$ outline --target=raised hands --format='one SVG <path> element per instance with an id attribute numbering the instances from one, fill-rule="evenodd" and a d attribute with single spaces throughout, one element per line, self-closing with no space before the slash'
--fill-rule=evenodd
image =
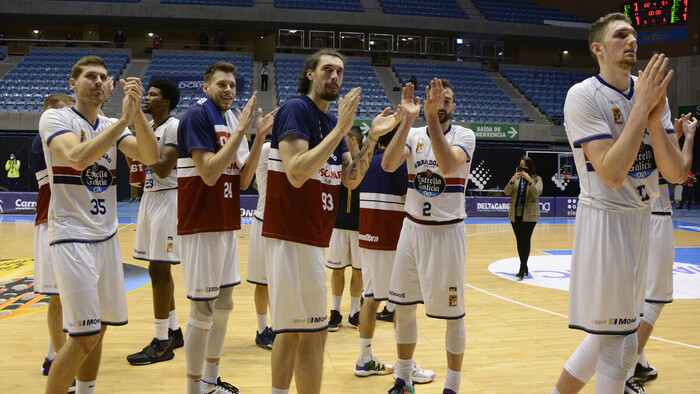
<path id="1" fill-rule="evenodd" d="M 693 116 L 691 122 L 691 113 L 686 114 L 681 114 L 681 118 L 674 119 L 674 128 L 679 139 L 684 135 L 686 135 L 686 138 L 694 138 L 694 137 L 698 123 L 698 119 Z"/>
<path id="2" fill-rule="evenodd" d="M 648 118 L 649 122 L 656 121 L 660 121 L 665 108 L 665 100 L 667 87 L 674 74 L 673 70 L 666 72 L 669 60 L 664 54 L 655 54 L 647 65 L 644 71 L 639 71 L 638 78 L 635 87 L 635 103 L 643 106 L 642 108 L 650 112 Z"/>
<path id="3" fill-rule="evenodd" d="M 414 97 L 414 92 L 415 88 L 413 84 L 409 82 L 405 86 L 402 91 L 402 96 L 401 107 L 405 115 L 409 120 L 413 120 L 419 116 L 420 110 L 420 97 Z"/>
<path id="4" fill-rule="evenodd" d="M 394 113 L 390 115 L 389 114 L 391 111 L 391 107 L 388 107 L 373 119 L 369 133 L 372 138 L 376 139 L 389 132 L 399 123 L 402 117 L 402 107 L 400 104 L 398 108 Z"/>
<path id="5" fill-rule="evenodd" d="M 140 78 L 130 77 L 126 79 L 128 80 L 120 79 L 120 83 L 124 91 L 125 95 L 122 102 L 122 119 L 126 120 L 128 124 L 132 123 L 136 113 L 140 108 L 141 100 L 143 92 L 143 88 Z"/>
<path id="6" fill-rule="evenodd" d="M 252 125 L 253 120 L 254 118 L 255 110 L 254 110 L 257 98 L 258 91 L 255 91 L 248 101 L 242 112 L 236 108 L 238 121 L 239 121 L 238 129 L 242 130 L 244 133 L 248 131 Z"/>
<path id="7" fill-rule="evenodd" d="M 441 80 L 435 77 L 426 88 L 426 99 L 423 106 L 426 118 L 433 116 L 437 118 L 439 109 L 442 107 L 446 96 L 446 91 L 443 86 Z"/>
<path id="8" fill-rule="evenodd" d="M 277 108 L 268 114 L 264 118 L 262 115 L 262 109 L 258 108 L 257 114 L 256 125 L 256 138 L 265 138 L 265 136 L 269 134 L 272 129 L 274 121 L 274 118 L 279 108 Z"/>
<path id="9" fill-rule="evenodd" d="M 361 96 L 361 87 L 354 87 L 346 96 L 339 99 L 338 110 L 338 120 L 337 124 L 340 129 L 346 132 L 353 126 L 355 115 Z"/>

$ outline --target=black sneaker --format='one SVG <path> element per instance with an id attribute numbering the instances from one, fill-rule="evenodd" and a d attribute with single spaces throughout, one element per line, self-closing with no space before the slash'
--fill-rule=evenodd
<path id="1" fill-rule="evenodd" d="M 149 345 L 145 347 L 142 351 L 127 356 L 127 361 L 133 365 L 146 365 L 158 362 L 170 360 L 174 357 L 173 349 L 170 340 L 159 340 L 154 338 Z"/>
<path id="2" fill-rule="evenodd" d="M 267 332 L 267 336 L 269 339 L 270 343 L 270 347 L 272 347 L 273 346 L 276 335 L 271 328 L 272 327 L 266 327 L 265 331 Z"/>
<path id="3" fill-rule="evenodd" d="M 43 362 L 41 371 L 43 375 L 48 376 L 52 364 L 52 360 L 50 360 L 47 358 L 45 358 L 44 362 Z"/>
<path id="4" fill-rule="evenodd" d="M 393 322 L 394 320 L 394 311 L 389 312 L 385 305 L 385 307 L 381 312 L 377 313 L 377 320 L 380 320 L 388 322 Z"/>
<path id="5" fill-rule="evenodd" d="M 180 348 L 184 346 L 184 341 L 183 334 L 181 328 L 179 328 L 176 330 L 168 329 L 168 335 L 170 342 L 171 340 L 172 348 L 175 349 Z"/>
<path id="6" fill-rule="evenodd" d="M 657 379 L 658 375 L 658 371 L 656 368 L 649 365 L 648 367 L 644 367 L 641 363 L 637 363 L 635 369 L 634 376 L 635 380 L 640 386 L 644 386 L 647 381 L 651 381 Z"/>
<path id="7" fill-rule="evenodd" d="M 266 350 L 272 350 L 272 345 L 274 338 L 272 333 L 269 327 L 266 327 L 262 333 L 256 332 L 255 342 L 257 346 L 262 348 Z"/>
<path id="8" fill-rule="evenodd" d="M 216 385 L 208 385 L 209 387 L 204 389 L 203 394 L 240 394 L 239 390 L 234 386 L 227 382 L 222 381 L 218 376 Z"/>
<path id="9" fill-rule="evenodd" d="M 627 394 L 645 394 L 645 392 L 641 386 L 639 386 L 635 380 L 634 376 L 628 379 L 625 383 L 625 389 L 624 393 Z"/>
<path id="10" fill-rule="evenodd" d="M 359 328 L 359 317 L 360 313 L 359 311 L 354 314 L 349 316 L 348 318 L 347 327 L 360 329 Z"/>
<path id="11" fill-rule="evenodd" d="M 331 310 L 331 313 L 329 321 L 328 330 L 332 332 L 338 331 L 338 330 L 342 325 L 342 316 L 339 311 L 333 310 Z"/>

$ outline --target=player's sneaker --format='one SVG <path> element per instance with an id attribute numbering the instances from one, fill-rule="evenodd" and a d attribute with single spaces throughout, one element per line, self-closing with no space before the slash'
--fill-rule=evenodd
<path id="1" fill-rule="evenodd" d="M 656 368 L 649 365 L 648 367 L 644 367 L 641 363 L 637 363 L 635 368 L 634 377 L 638 384 L 642 386 L 648 381 L 657 379 L 658 375 L 658 371 Z"/>
<path id="2" fill-rule="evenodd" d="M 219 376 L 215 385 L 203 382 L 203 394 L 239 394 L 239 390 L 234 386 L 227 382 L 223 382 Z"/>
<path id="3" fill-rule="evenodd" d="M 413 386 L 408 386 L 404 380 L 399 378 L 400 379 L 396 379 L 395 385 L 388 392 L 388 394 L 415 394 L 415 390 Z"/>
<path id="4" fill-rule="evenodd" d="M 69 387 L 67 392 L 70 393 L 75 393 L 76 391 L 76 380 L 74 379 L 70 387 Z"/>
<path id="5" fill-rule="evenodd" d="M 255 341 L 256 345 L 264 349 L 268 350 L 272 350 L 274 339 L 274 334 L 269 327 L 266 327 L 262 333 L 258 333 L 256 330 L 256 336 Z"/>
<path id="6" fill-rule="evenodd" d="M 346 326 L 351 328 L 355 328 L 359 329 L 359 317 L 360 313 L 359 311 L 354 314 L 349 316 L 348 319 Z"/>
<path id="7" fill-rule="evenodd" d="M 637 384 L 634 377 L 631 377 L 626 381 L 625 385 L 625 389 L 624 393 L 627 394 L 644 394 L 645 392 L 642 387 Z"/>
<path id="8" fill-rule="evenodd" d="M 170 360 L 174 357 L 173 349 L 170 340 L 159 340 L 154 338 L 149 345 L 148 345 L 141 351 L 127 356 L 127 361 L 133 365 L 146 365 L 158 362 Z"/>
<path id="9" fill-rule="evenodd" d="M 175 349 L 180 348 L 184 346 L 184 339 L 183 334 L 181 328 L 179 328 L 176 330 L 168 329 L 168 335 L 170 342 L 171 340 L 172 348 Z"/>
<path id="10" fill-rule="evenodd" d="M 354 372 L 356 376 L 363 377 L 374 375 L 385 375 L 389 373 L 392 373 L 394 369 L 392 365 L 388 365 L 383 363 L 377 359 L 373 356 L 371 360 L 363 364 L 359 357 L 356 363 Z"/>
<path id="11" fill-rule="evenodd" d="M 44 362 L 43 362 L 41 371 L 43 375 L 48 376 L 50 369 L 50 368 L 52 364 L 52 360 L 50 360 L 47 358 L 45 358 Z"/>
<path id="12" fill-rule="evenodd" d="M 450 389 L 445 388 L 443 391 L 443 394 L 457 394 L 456 392 Z"/>
<path id="13" fill-rule="evenodd" d="M 338 331 L 338 330 L 342 325 L 342 316 L 339 311 L 333 310 L 331 310 L 331 313 L 329 321 L 328 330 L 332 332 Z"/>
<path id="14" fill-rule="evenodd" d="M 437 374 L 432 370 L 425 370 L 419 367 L 414 360 L 412 375 L 412 380 L 414 384 L 423 384 L 432 382 Z M 392 377 L 396 380 L 398 377 L 395 370 Z"/>
<path id="15" fill-rule="evenodd" d="M 393 322 L 394 320 L 394 311 L 389 312 L 385 306 L 383 310 L 377 313 L 377 320 L 380 320 L 388 322 Z"/>

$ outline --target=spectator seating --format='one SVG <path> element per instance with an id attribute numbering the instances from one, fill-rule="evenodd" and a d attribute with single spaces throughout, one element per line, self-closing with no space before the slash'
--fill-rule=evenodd
<path id="1" fill-rule="evenodd" d="M 554 70 L 511 68 L 502 68 L 501 73 L 529 100 L 544 114 L 551 119 L 563 120 L 563 106 L 567 93 L 571 86 L 593 75 L 593 73 L 587 72 L 578 72 Z"/>
<path id="2" fill-rule="evenodd" d="M 76 61 L 87 55 L 98 55 L 107 63 L 108 74 L 116 80 L 129 60 L 129 55 L 125 53 L 111 52 L 101 52 L 93 50 L 77 51 L 69 51 L 53 50 L 51 51 L 33 51 L 27 56 L 0 81 L 0 111 L 9 111 L 38 112 L 42 111 L 45 97 L 53 93 L 64 93 L 72 96 L 73 92 L 69 86 L 69 80 L 72 67 Z"/>
<path id="3" fill-rule="evenodd" d="M 137 3 L 141 1 L 139 0 L 70 0 L 72 1 L 91 2 L 106 2 L 125 3 Z M 49 0 L 52 1 L 66 1 L 64 0 Z"/>
<path id="4" fill-rule="evenodd" d="M 161 0 L 161 4 L 169 4 L 192 5 L 215 6 L 225 6 L 248 7 L 253 7 L 253 0 Z"/>
<path id="5" fill-rule="evenodd" d="M 425 97 L 425 86 L 435 77 L 448 79 L 454 87 L 456 109 L 451 120 L 456 122 L 501 123 L 522 123 L 525 118 L 521 109 L 514 104 L 479 67 L 473 66 L 417 63 L 398 63 L 394 62 L 393 68 L 402 83 L 407 83 L 412 75 L 416 77 L 419 85 L 415 93 L 420 96 L 423 101 Z"/>
<path id="6" fill-rule="evenodd" d="M 464 11 L 455 0 L 380 0 L 380 4 L 384 12 L 388 14 L 397 14 L 414 15 L 434 17 L 445 17 L 469 19 Z"/>
<path id="7" fill-rule="evenodd" d="M 474 4 L 484 16 L 487 20 L 495 21 L 539 24 L 543 24 L 543 20 L 552 20 L 578 22 L 586 22 L 575 15 L 566 13 L 556 8 L 541 6 L 534 1 L 514 0 L 473 0 Z"/>
<path id="8" fill-rule="evenodd" d="M 168 78 L 178 82 L 185 81 L 193 81 L 187 86 L 180 86 L 181 96 L 180 102 L 174 112 L 176 114 L 183 114 L 191 105 L 196 104 L 198 100 L 205 97 L 201 87 L 206 69 L 218 61 L 225 61 L 234 64 L 237 68 L 236 78 L 237 82 L 237 91 L 233 107 L 241 109 L 245 106 L 251 94 L 252 59 L 250 55 L 187 53 L 160 53 L 155 50 L 153 59 L 143 78 L 144 87 L 147 87 L 152 77 L 159 77 Z"/>
<path id="9" fill-rule="evenodd" d="M 6 56 L 6 54 L 4 49 L 0 49 L 0 60 L 4 60 L 5 56 Z"/>
<path id="10" fill-rule="evenodd" d="M 351 89 L 358 86 L 362 88 L 362 94 L 356 115 L 357 119 L 372 119 L 387 107 L 391 105 L 377 77 L 368 60 L 347 60 L 340 96 L 344 96 Z M 304 62 L 304 58 L 288 57 L 278 57 L 275 61 L 278 91 L 278 101 L 280 105 L 288 99 L 300 95 L 296 92 L 298 85 L 298 77 Z M 330 113 L 337 114 L 337 100 L 332 102 L 329 108 Z"/>
<path id="11" fill-rule="evenodd" d="M 331 11 L 365 12 L 364 11 L 360 0 L 336 0 L 332 1 L 318 0 L 275 0 L 275 8 L 301 9 L 305 9 Z"/>

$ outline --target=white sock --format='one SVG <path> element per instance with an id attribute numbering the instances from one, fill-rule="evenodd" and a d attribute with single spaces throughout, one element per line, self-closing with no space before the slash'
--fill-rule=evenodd
<path id="1" fill-rule="evenodd" d="M 219 362 L 221 361 L 212 362 L 205 360 L 204 373 L 203 378 L 203 382 L 215 385 L 219 376 Z"/>
<path id="2" fill-rule="evenodd" d="M 168 322 L 169 320 L 169 329 L 175 331 L 180 328 L 179 327 L 176 311 L 175 309 L 174 309 L 169 312 Z"/>
<path id="3" fill-rule="evenodd" d="M 202 378 L 193 379 L 188 377 L 187 380 L 187 393 L 190 394 L 201 394 L 202 392 Z"/>
<path id="4" fill-rule="evenodd" d="M 289 393 L 289 389 L 279 389 L 272 387 L 271 390 L 271 394 L 287 394 Z"/>
<path id="5" fill-rule="evenodd" d="M 168 338 L 168 329 L 169 319 L 155 319 L 155 338 L 159 340 L 167 340 Z"/>
<path id="6" fill-rule="evenodd" d="M 351 296 L 351 303 L 350 316 L 354 315 L 355 313 L 359 312 L 360 308 L 360 301 L 361 297 L 355 297 Z"/>
<path id="7" fill-rule="evenodd" d="M 461 382 L 461 371 L 454 371 L 448 368 L 446 377 L 445 388 L 454 391 L 455 393 L 459 393 Z"/>
<path id="8" fill-rule="evenodd" d="M 644 367 L 648 368 L 649 366 L 648 362 L 646 358 L 645 353 L 643 350 L 642 352 L 639 356 L 638 363 L 639 363 Z"/>
<path id="9" fill-rule="evenodd" d="M 332 305 L 333 305 L 332 309 L 340 312 L 340 310 L 342 299 L 342 295 L 338 296 L 334 295 L 332 295 Z"/>
<path id="10" fill-rule="evenodd" d="M 369 362 L 371 360 L 372 356 L 372 338 L 360 338 L 361 353 L 360 354 L 360 361 L 363 363 Z"/>
<path id="11" fill-rule="evenodd" d="M 85 382 L 81 381 L 76 381 L 76 394 L 94 394 L 96 382 L 96 380 L 92 380 L 94 381 Z"/>
<path id="12" fill-rule="evenodd" d="M 386 307 L 387 311 L 391 313 L 392 312 L 395 310 L 396 306 L 395 304 L 387 301 L 386 303 Z"/>
<path id="13" fill-rule="evenodd" d="M 397 372 L 397 376 L 405 381 L 408 386 L 413 385 L 412 378 L 412 374 L 414 363 L 412 358 L 410 359 L 397 359 L 395 367 L 395 371 Z"/>
<path id="14" fill-rule="evenodd" d="M 258 315 L 260 314 L 257 315 L 257 321 L 258 327 L 257 331 L 258 333 L 262 333 L 267 327 L 267 314 Z"/>
<path id="15" fill-rule="evenodd" d="M 48 347 L 47 352 L 46 359 L 51 360 L 53 360 L 55 357 L 56 353 L 50 336 L 49 335 Z"/>
<path id="16" fill-rule="evenodd" d="M 556 386 L 555 386 L 550 394 L 562 394 L 557 390 Z"/>

